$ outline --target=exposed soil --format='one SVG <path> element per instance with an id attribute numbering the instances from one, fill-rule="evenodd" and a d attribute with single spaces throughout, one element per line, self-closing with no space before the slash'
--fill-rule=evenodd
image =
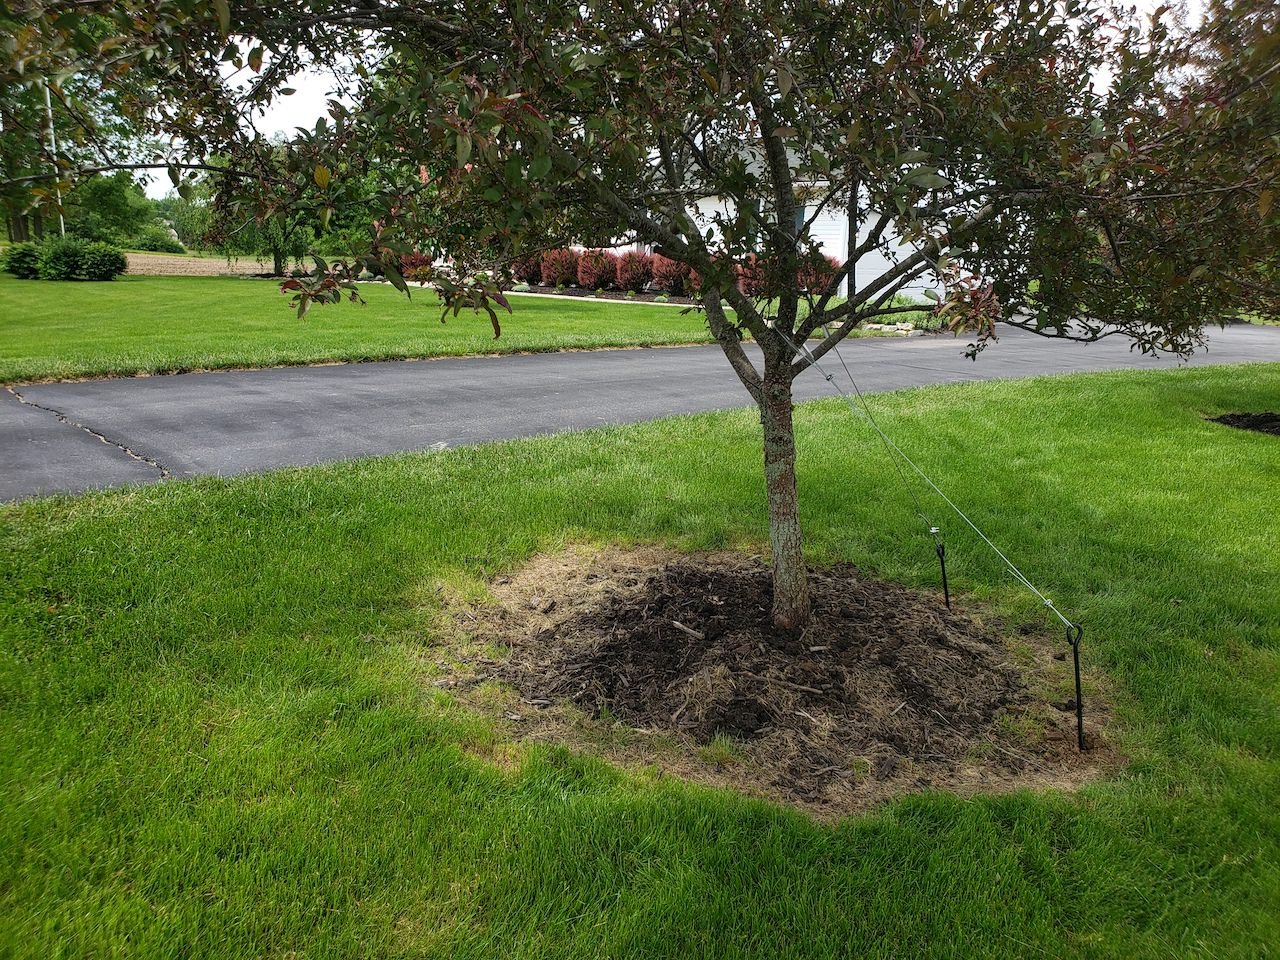
<path id="1" fill-rule="evenodd" d="M 1209 419 L 1213 422 L 1222 424 L 1230 427 L 1280 436 L 1280 414 L 1273 412 L 1257 412 L 1255 413 L 1232 413 Z"/>
<path id="2" fill-rule="evenodd" d="M 812 574 L 814 621 L 802 634 L 788 634 L 772 626 L 770 574 L 760 559 L 733 554 L 686 555 L 648 548 L 637 550 L 577 550 L 536 558 L 514 576 L 491 584 L 494 603 L 454 606 L 461 633 L 505 651 L 502 657 L 464 663 L 445 684 L 464 695 L 487 687 L 490 696 L 474 698 L 505 715 L 519 736 L 599 749 L 624 762 L 657 763 L 672 773 L 798 804 L 827 815 L 858 810 L 888 795 L 931 787 L 966 792 L 1032 786 L 1073 787 L 1116 761 L 1099 732 L 1106 711 L 1087 696 L 1089 752 L 1076 751 L 1069 659 L 1062 659 L 1066 641 L 1045 634 L 1040 624 L 1024 625 L 1015 640 L 1002 639 L 999 625 L 946 609 L 939 598 L 866 576 L 850 565 Z M 515 691 L 509 702 L 491 697 L 494 678 Z M 603 736 L 621 728 L 635 737 Z"/>
<path id="3" fill-rule="evenodd" d="M 250 257 L 234 257 L 229 261 L 224 257 L 209 257 L 183 256 L 155 253 L 127 253 L 128 275 L 173 276 L 234 276 L 271 277 L 270 269 L 271 263 L 269 257 L 266 262 Z"/>

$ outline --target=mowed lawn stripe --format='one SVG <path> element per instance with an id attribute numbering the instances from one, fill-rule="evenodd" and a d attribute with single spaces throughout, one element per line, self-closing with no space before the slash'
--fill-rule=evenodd
<path id="1" fill-rule="evenodd" d="M 1280 443 L 1203 420 L 1226 411 L 1275 409 L 1280 398 L 1280 364 L 1060 377 L 912 390 L 872 399 L 881 423 L 1065 611 L 1084 620 L 1090 696 L 1107 687 L 1128 768 L 1076 795 L 1025 792 L 1003 797 L 912 796 L 839 824 L 546 746 L 520 747 L 436 688 L 441 589 L 479 591 L 484 579 L 565 542 L 659 541 L 684 548 L 760 548 L 765 541 L 757 420 L 746 410 L 487 446 L 25 503 L 0 509 L 0 916 L 0 953 L 9 956 L 601 957 L 1264 956 L 1280 937 L 1280 517 L 1274 507 Z M 876 440 L 834 400 L 798 409 L 801 499 L 814 562 L 848 560 L 889 578 L 936 589 L 936 559 Z M 954 587 L 1016 625 L 1043 613 L 972 536 L 944 517 Z"/>
<path id="2" fill-rule="evenodd" d="M 210 277 L 125 277 L 106 283 L 54 283 L 20 280 L 0 273 L 0 383 L 327 362 L 711 342 L 703 317 L 672 306 L 512 295 L 513 314 L 500 313 L 504 332 L 497 340 L 487 317 L 467 310 L 441 324 L 442 309 L 431 290 L 413 287 L 409 298 L 385 284 L 360 284 L 364 305 L 347 303 L 315 309 L 299 320 L 276 281 Z"/>

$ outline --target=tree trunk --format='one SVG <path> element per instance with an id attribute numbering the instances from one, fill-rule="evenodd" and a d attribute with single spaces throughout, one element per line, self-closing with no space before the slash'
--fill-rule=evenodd
<path id="1" fill-rule="evenodd" d="M 283 276 L 286 271 L 286 253 L 282 246 L 277 246 L 273 244 L 272 248 L 273 268 L 273 274 L 277 276 Z"/>
<path id="2" fill-rule="evenodd" d="M 25 242 L 29 242 L 30 238 L 29 232 L 27 228 L 27 218 L 25 214 L 17 213 L 12 213 L 7 218 L 8 231 L 10 241 L 14 243 Z"/>
<path id="3" fill-rule="evenodd" d="M 764 468 L 768 508 L 774 595 L 772 616 L 776 626 L 789 630 L 800 629 L 808 623 L 811 614 L 807 566 L 803 557 L 801 528 L 799 522 L 795 467 L 796 454 L 793 427 L 791 382 L 789 378 L 771 378 L 766 374 L 760 401 L 761 419 L 763 430 Z"/>

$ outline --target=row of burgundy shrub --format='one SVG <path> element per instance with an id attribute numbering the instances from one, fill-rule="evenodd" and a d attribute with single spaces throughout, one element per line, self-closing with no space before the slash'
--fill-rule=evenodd
<path id="1" fill-rule="evenodd" d="M 753 254 L 748 256 L 745 262 L 739 265 L 737 269 L 739 287 L 743 293 L 752 298 L 761 299 L 769 297 L 777 286 L 777 279 L 770 260 Z"/>
<path id="2" fill-rule="evenodd" d="M 527 256 L 517 257 L 512 264 L 513 273 L 516 280 L 523 283 L 533 285 L 541 283 L 541 256 L 535 253 Z"/>
<path id="3" fill-rule="evenodd" d="M 619 258 L 617 266 L 617 279 L 618 287 L 625 291 L 640 291 L 648 284 L 652 277 L 652 255 L 636 251 L 629 251 Z"/>
<path id="4" fill-rule="evenodd" d="M 701 289 L 701 276 L 687 264 L 662 255 L 631 251 L 618 255 L 606 250 L 590 249 L 580 253 L 570 248 L 548 250 L 541 255 L 517 258 L 512 265 L 513 275 L 520 282 L 560 287 L 577 286 L 589 290 L 612 289 L 634 292 L 642 291 L 650 282 L 669 295 L 698 295 Z M 738 286 L 747 295 L 758 299 L 775 298 L 785 285 L 773 260 L 752 255 L 736 268 Z M 800 262 L 795 279 L 803 292 L 820 293 L 840 265 L 837 259 L 816 254 Z M 408 276 L 411 271 L 406 255 L 401 258 L 403 271 Z M 430 262 L 423 256 L 424 265 Z"/>
<path id="5" fill-rule="evenodd" d="M 758 299 L 775 299 L 788 284 L 775 260 L 751 255 L 738 267 L 739 287 L 745 295 Z M 814 294 L 820 294 L 842 263 L 834 258 L 815 254 L 803 259 L 796 269 L 795 279 L 800 291 Z"/>
<path id="6" fill-rule="evenodd" d="M 654 254 L 652 260 L 652 276 L 654 284 L 667 295 L 680 296 L 685 295 L 689 288 L 691 269 L 688 264 L 667 257 L 660 254 Z"/>
<path id="7" fill-rule="evenodd" d="M 686 283 L 686 290 L 689 296 L 697 297 L 701 295 L 703 288 L 703 277 L 696 269 L 691 267 L 689 273 Z M 717 256 L 712 258 L 718 262 L 721 258 Z M 735 275 L 739 272 L 735 267 Z"/>
<path id="8" fill-rule="evenodd" d="M 577 273 L 578 285 L 588 290 L 611 289 L 617 284 L 619 257 L 612 252 L 596 249 L 585 251 L 578 260 Z"/>
<path id="9" fill-rule="evenodd" d="M 570 286 L 577 283 L 577 273 L 579 254 L 571 249 L 556 249 L 545 252 L 541 259 L 541 281 L 544 286 Z"/>
<path id="10" fill-rule="evenodd" d="M 700 273 L 694 268 L 690 267 L 690 271 L 685 283 L 686 293 L 692 297 L 696 297 L 700 295 L 702 288 L 702 278 Z"/>

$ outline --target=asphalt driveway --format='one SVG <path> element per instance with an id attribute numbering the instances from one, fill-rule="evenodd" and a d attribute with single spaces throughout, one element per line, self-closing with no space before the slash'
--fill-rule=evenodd
<path id="1" fill-rule="evenodd" d="M 640 421 L 674 414 L 746 406 L 751 402 L 716 347 L 682 347 L 333 365 L 19 386 L 0 395 L 0 500 L 206 474 L 227 475 L 404 451 L 435 449 L 531 435 Z M 885 391 L 911 386 L 1094 370 L 1176 367 L 1176 359 L 1143 357 L 1120 340 L 1084 345 L 1054 341 L 1010 330 L 974 362 L 963 358 L 964 343 L 949 336 L 851 341 L 841 348 L 864 391 Z M 1280 360 L 1280 328 L 1240 325 L 1212 333 L 1209 348 L 1189 360 L 1190 365 Z M 830 394 L 831 387 L 811 370 L 796 383 L 801 400 Z"/>

